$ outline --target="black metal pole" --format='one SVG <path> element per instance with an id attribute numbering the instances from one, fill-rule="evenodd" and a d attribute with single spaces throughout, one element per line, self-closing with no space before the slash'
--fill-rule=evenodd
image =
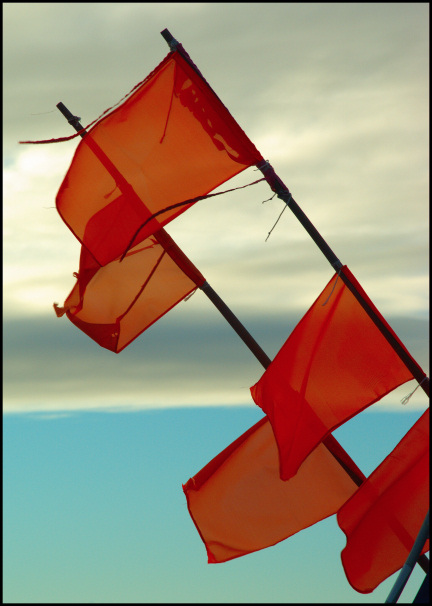
<path id="1" fill-rule="evenodd" d="M 289 190 L 268 162 L 264 161 L 258 164 L 257 167 L 278 197 L 284 201 L 312 238 L 315 243 L 335 270 L 338 271 L 344 266 L 315 227 L 293 198 Z M 415 378 L 425 393 L 429 397 L 429 379 L 411 355 L 402 347 L 398 341 L 376 314 L 367 301 L 345 274 L 341 270 L 340 277 L 353 294 L 374 323 Z M 171 34 L 168 29 L 164 29 L 161 34 L 168 44 L 171 50 L 179 52 L 184 58 L 206 83 L 222 104 L 222 102 L 210 86 L 181 44 Z"/>

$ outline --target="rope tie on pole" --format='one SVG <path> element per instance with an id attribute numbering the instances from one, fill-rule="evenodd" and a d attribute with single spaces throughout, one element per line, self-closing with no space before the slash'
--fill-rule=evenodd
<path id="1" fill-rule="evenodd" d="M 188 295 L 182 300 L 185 302 L 186 302 L 197 292 L 198 288 L 198 287 L 196 288 Z"/>
<path id="2" fill-rule="evenodd" d="M 273 226 L 269 232 L 265 240 L 266 243 L 270 235 L 276 226 L 280 219 L 284 211 L 286 210 L 287 206 L 288 205 L 285 205 L 278 218 Z"/>
<path id="3" fill-rule="evenodd" d="M 259 163 L 257 164 L 255 169 L 253 170 L 255 171 L 259 170 L 262 171 L 269 167 L 270 165 L 269 160 L 265 160 L 261 163 Z"/>
<path id="4" fill-rule="evenodd" d="M 335 282 L 329 295 L 326 300 L 322 305 L 323 306 L 325 306 L 328 302 L 330 299 L 335 289 L 337 283 L 340 276 L 341 270 L 342 269 L 341 267 L 337 273 L 337 277 Z"/>
<path id="5" fill-rule="evenodd" d="M 32 116 L 33 116 L 49 114 L 50 113 L 54 113 L 55 111 L 56 110 L 51 110 L 46 112 L 32 113 L 28 114 Z"/>
<path id="6" fill-rule="evenodd" d="M 262 204 L 263 204 L 269 201 L 273 200 L 273 199 L 276 195 L 276 193 L 274 193 L 273 196 L 270 197 L 270 198 L 263 201 L 262 200 Z"/>
<path id="7" fill-rule="evenodd" d="M 406 405 L 410 399 L 417 389 L 421 386 L 424 381 L 428 379 L 428 378 L 426 375 L 421 382 L 415 387 L 413 391 L 402 399 L 401 402 L 402 405 Z"/>

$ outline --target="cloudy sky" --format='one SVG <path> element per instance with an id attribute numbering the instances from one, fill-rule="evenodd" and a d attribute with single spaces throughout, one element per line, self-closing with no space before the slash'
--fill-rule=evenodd
<path id="1" fill-rule="evenodd" d="M 119 387 L 110 390 L 114 400 L 122 393 L 126 400 L 140 406 L 181 402 L 248 402 L 247 386 L 260 370 L 254 359 L 201 292 L 181 304 L 118 357 L 98 347 L 68 322 L 53 315 L 52 302 L 62 303 L 75 282 L 72 273 L 78 269 L 79 246 L 53 208 L 56 194 L 78 141 L 41 146 L 19 145 L 17 141 L 66 136 L 72 131 L 55 106 L 61 100 L 87 124 L 118 100 L 159 63 L 169 50 L 159 32 L 166 27 L 181 41 L 216 92 L 292 192 L 297 201 L 343 263 L 347 264 L 427 373 L 428 270 L 428 37 L 426 4 L 305 4 L 247 4 L 52 4 L 4 4 L 4 315 L 7 331 L 6 407 L 56 407 L 71 375 L 81 375 L 80 389 L 91 392 L 96 367 Z M 277 199 L 262 204 L 272 193 L 264 183 L 199 203 L 167 229 L 271 357 L 275 354 L 294 326 L 332 276 L 332 268 L 288 209 L 268 240 L 264 241 L 284 205 Z M 251 182 L 262 176 L 251 168 L 222 188 Z M 171 369 L 171 380 L 162 387 L 158 381 L 162 359 Z M 128 384 L 118 380 L 115 370 L 128 366 Z M 187 369 L 200 364 L 199 381 L 192 381 Z M 28 369 L 26 384 L 20 379 L 23 363 Z M 34 360 L 34 351 L 43 348 L 43 355 Z M 144 377 L 147 396 L 142 393 Z"/>
<path id="2" fill-rule="evenodd" d="M 8 413 L 30 413 L 59 418 L 83 410 L 140 411 L 177 407 L 240 406 L 252 410 L 249 388 L 261 375 L 263 369 L 201 292 L 179 305 L 117 356 L 99 347 L 65 318 L 57 319 L 51 304 L 62 303 L 74 284 L 72 273 L 78 269 L 79 245 L 55 211 L 55 197 L 76 148 L 77 140 L 49 145 L 21 145 L 17 142 L 72 135 L 71 128 L 55 107 L 60 100 L 87 125 L 143 79 L 169 51 L 160 33 L 165 27 L 179 40 L 237 121 L 292 192 L 294 197 L 342 262 L 349 268 L 427 374 L 429 370 L 428 345 L 429 309 L 429 179 L 429 5 L 424 3 L 357 4 L 223 3 L 3 3 L 4 266 L 4 410 Z M 332 276 L 332 268 L 288 209 L 266 243 L 266 238 L 284 205 L 276 199 L 262 203 L 272 195 L 266 183 L 197 203 L 166 229 L 272 358 Z M 380 405 L 402 417 L 400 399 L 416 386 L 413 381 L 392 393 Z M 423 412 L 429 402 L 420 388 L 411 398 L 404 427 L 408 429 L 413 411 Z M 247 184 L 262 176 L 250 168 L 220 189 Z M 221 436 L 219 450 L 240 434 Z"/>

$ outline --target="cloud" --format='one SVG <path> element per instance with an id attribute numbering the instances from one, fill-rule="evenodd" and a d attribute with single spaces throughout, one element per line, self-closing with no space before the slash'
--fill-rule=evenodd
<path id="1" fill-rule="evenodd" d="M 249 402 L 247 389 L 261 370 L 223 320 L 216 321 L 205 296 L 198 292 L 187 304 L 182 304 L 118 356 L 102 350 L 65 320 L 58 320 L 51 311 L 53 301 L 62 303 L 75 282 L 71 274 L 78 269 L 79 245 L 53 208 L 56 195 L 78 141 L 42 146 L 19 146 L 17 141 L 65 136 L 73 133 L 54 105 L 61 100 L 87 124 L 115 103 L 160 62 L 169 50 L 159 32 L 166 27 L 183 44 L 216 92 L 292 192 L 297 202 L 343 263 L 347 264 L 382 313 L 423 365 L 429 363 L 425 346 L 429 304 L 429 277 L 428 5 L 417 4 L 301 4 L 183 3 L 44 4 L 10 3 L 4 6 L 4 309 L 6 341 L 6 408 L 101 406 L 105 403 L 135 406 Z M 272 356 L 333 274 L 332 268 L 288 208 L 266 243 L 266 238 L 284 206 L 278 198 L 263 203 L 272 193 L 264 182 L 249 188 L 200 202 L 167 227 L 171 235 L 236 314 L 257 333 Z M 244 185 L 262 176 L 250 168 L 220 189 Z"/>
<path id="2" fill-rule="evenodd" d="M 101 348 L 64 318 L 36 316 L 5 321 L 4 327 L 4 412 L 62 411 L 99 408 L 130 409 L 201 405 L 251 405 L 249 387 L 257 381 L 263 372 L 263 368 L 217 311 L 210 306 L 204 313 L 197 298 L 206 298 L 198 292 L 191 300 L 178 306 L 118 355 Z M 302 316 L 303 311 L 299 313 L 281 314 L 266 317 L 249 314 L 240 319 L 252 335 L 272 359 Z M 429 357 L 427 343 L 428 321 L 393 316 L 388 322 L 424 369 L 428 368 Z M 391 395 L 388 399 L 391 405 L 399 405 L 399 401 L 413 388 L 409 382 Z M 410 406 L 424 406 L 426 396 L 419 389 Z"/>

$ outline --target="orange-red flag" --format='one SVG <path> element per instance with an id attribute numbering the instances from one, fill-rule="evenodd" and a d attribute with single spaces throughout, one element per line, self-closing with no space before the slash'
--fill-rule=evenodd
<path id="1" fill-rule="evenodd" d="M 378 400 L 399 385 L 414 378 L 340 277 L 335 275 L 289 337 L 259 381 L 251 389 L 252 397 L 268 416 L 273 428 L 279 451 L 281 479 L 287 480 L 294 476 L 302 462 L 324 437 L 347 420 Z M 340 269 L 360 291 L 389 330 L 393 332 L 346 266 Z"/>
<path id="2" fill-rule="evenodd" d="M 221 563 L 273 545 L 335 513 L 357 488 L 356 484 L 324 445 L 320 444 L 303 463 L 296 476 L 286 483 L 280 479 L 277 447 L 269 420 L 264 417 L 218 455 L 183 486 L 190 514 L 206 547 L 209 563 Z M 331 436 L 332 449 L 338 457 L 360 477 L 364 477 L 336 441 Z"/>
<path id="3" fill-rule="evenodd" d="M 177 206 L 183 202 L 203 196 L 238 173 L 262 160 L 262 156 L 210 88 L 177 51 L 169 54 L 130 96 L 120 106 L 104 117 L 91 128 L 78 145 L 73 160 L 57 195 L 56 206 L 62 218 L 75 235 L 101 265 L 105 265 L 123 254 L 129 245 L 139 243 L 190 207 L 193 203 Z M 173 206 L 171 210 L 158 214 L 162 210 Z"/>
<path id="4" fill-rule="evenodd" d="M 384 580 L 403 566 L 409 554 L 429 508 L 429 408 L 402 439 L 396 447 L 349 500 L 342 506 L 337 515 L 338 524 L 347 537 L 347 544 L 341 554 L 343 566 L 348 580 L 354 589 L 362 593 L 370 593 Z M 428 539 L 421 553 L 425 553 L 430 549 Z"/>
<path id="5" fill-rule="evenodd" d="M 81 251 L 80 265 L 77 282 L 61 308 L 55 305 L 56 312 L 59 317 L 66 312 L 68 318 L 79 328 L 103 347 L 118 353 L 152 324 L 193 291 L 204 283 L 205 279 L 187 258 L 165 231 L 161 230 L 151 237 L 130 249 L 122 261 L 116 260 L 103 266 L 96 262 L 84 246 Z"/>

